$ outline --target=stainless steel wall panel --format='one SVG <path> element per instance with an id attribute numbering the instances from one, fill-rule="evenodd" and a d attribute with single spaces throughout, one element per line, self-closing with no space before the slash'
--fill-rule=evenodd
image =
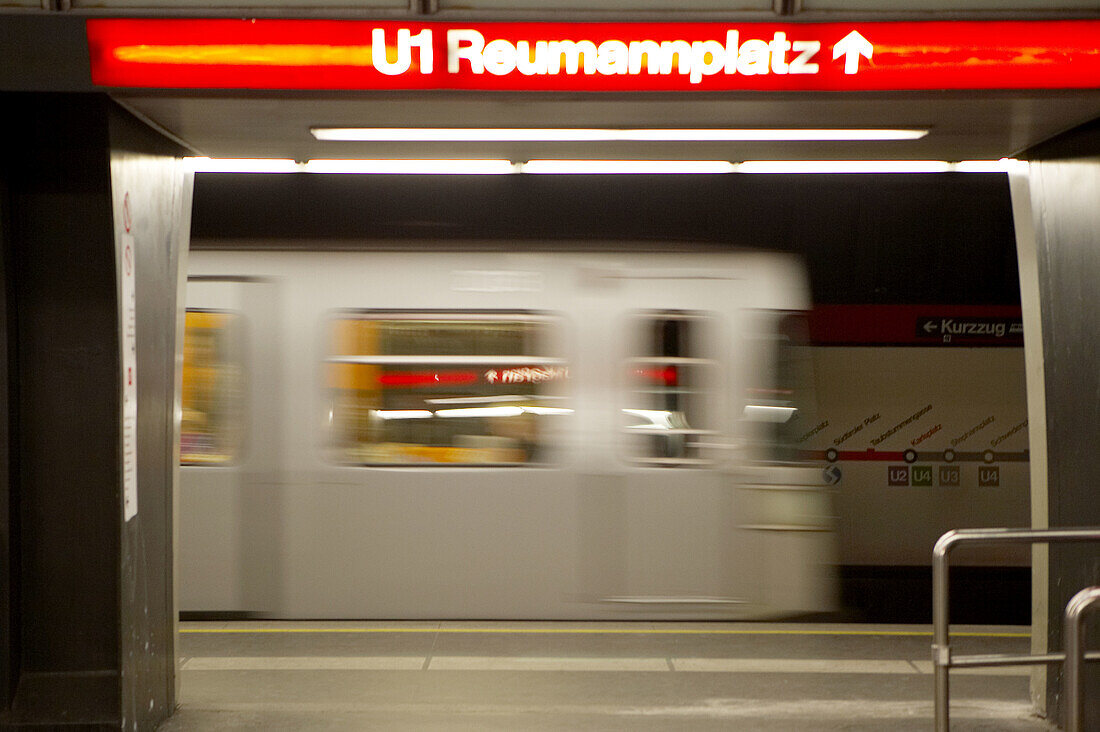
<path id="1" fill-rule="evenodd" d="M 1097 498 L 1095 447 L 1100 431 L 1100 372 L 1096 368 L 1100 345 L 1100 245 L 1100 158 L 1030 163 L 1031 215 L 1033 219 L 1042 335 L 1046 424 L 1045 445 L 1048 460 L 1046 494 L 1035 497 L 1046 510 L 1050 527 L 1100 525 L 1100 502 Z M 1061 546 L 1050 548 L 1045 629 L 1048 648 L 1062 649 L 1062 608 L 1081 587 L 1100 584 L 1100 546 Z M 1086 666 L 1086 729 L 1100 726 L 1100 669 Z M 1055 666 L 1048 672 L 1045 693 L 1047 711 L 1052 719 L 1061 720 L 1061 668 Z M 1100 635 L 1093 631 L 1088 639 L 1091 648 L 1097 647 Z"/>
<path id="2" fill-rule="evenodd" d="M 6 280 L 7 420 L 4 429 L 13 459 L 3 472 L 2 553 L 11 560 L 0 568 L 0 623 L 0 728 L 65 725 L 153 728 L 174 707 L 173 599 L 171 589 L 171 477 L 175 469 L 173 419 L 176 269 L 191 206 L 185 175 L 164 174 L 176 164 L 162 139 L 102 95 L 8 94 L 1 97 L 9 114 L 1 128 L 6 146 L 0 171 Z M 122 409 L 118 246 L 125 227 L 131 227 L 137 247 L 137 360 L 146 377 L 139 383 L 136 445 L 141 514 L 128 522 L 123 519 Z M 137 217 L 123 217 L 121 185 L 132 191 Z"/>
<path id="3" fill-rule="evenodd" d="M 178 467 L 175 449 L 178 440 L 174 401 L 176 379 L 177 311 L 183 306 L 177 288 L 181 252 L 186 252 L 190 222 L 192 173 L 185 171 L 183 162 L 173 156 L 175 146 L 114 105 L 110 115 L 110 168 L 114 230 L 120 266 L 125 267 L 122 245 L 132 237 L 136 280 L 137 412 L 137 516 L 123 521 L 120 563 L 122 601 L 120 605 L 122 720 L 143 729 L 153 727 L 170 714 L 175 705 L 175 615 L 173 584 L 173 496 Z"/>

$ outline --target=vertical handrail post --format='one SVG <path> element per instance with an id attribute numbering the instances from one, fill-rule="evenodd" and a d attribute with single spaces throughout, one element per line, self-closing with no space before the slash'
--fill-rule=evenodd
<path id="1" fill-rule="evenodd" d="M 949 704 L 949 666 L 951 657 L 949 643 L 949 574 L 948 555 L 957 538 L 957 532 L 949 531 L 940 537 L 933 550 L 933 640 L 932 649 L 934 676 L 934 684 L 935 728 L 936 732 L 948 732 L 950 723 Z"/>
<path id="2" fill-rule="evenodd" d="M 1100 599 L 1100 587 L 1088 587 L 1076 593 L 1066 606 L 1064 617 L 1065 662 L 1063 683 L 1066 708 L 1066 732 L 1083 732 L 1083 703 L 1081 691 L 1083 680 L 1083 667 L 1085 651 L 1085 641 L 1083 629 L 1085 615 Z"/>
<path id="3" fill-rule="evenodd" d="M 1067 652 L 1059 654 L 1042 654 L 1024 657 L 1002 656 L 1008 663 L 989 663 L 989 657 L 980 656 L 953 658 L 949 644 L 949 552 L 956 544 L 964 543 L 973 545 L 1100 542 L 1100 526 L 1036 529 L 991 528 L 951 530 L 942 535 L 933 548 L 933 639 L 934 699 L 935 731 L 949 732 L 949 670 L 957 666 L 1022 665 L 1064 662 L 1067 676 L 1072 672 L 1074 687 L 1065 695 L 1076 707 L 1067 713 L 1067 717 L 1073 714 L 1079 729 L 1081 715 L 1079 702 L 1080 664 L 1086 660 L 1094 660 L 1083 655 L 1080 634 L 1080 615 L 1094 603 L 1100 601 L 1100 587 L 1088 588 L 1096 593 L 1095 597 L 1085 591 L 1077 594 L 1083 598 L 1076 606 L 1073 600 L 1073 623 L 1069 622 L 1071 607 L 1067 605 L 1066 626 Z M 1070 650 L 1069 641 L 1071 636 L 1075 645 Z"/>

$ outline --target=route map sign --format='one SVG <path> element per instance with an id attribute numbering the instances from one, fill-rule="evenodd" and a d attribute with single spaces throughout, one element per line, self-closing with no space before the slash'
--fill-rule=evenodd
<path id="1" fill-rule="evenodd" d="M 1100 89 L 1100 21 L 954 21 L 809 23 L 417 23 L 398 21 L 250 19 L 89 19 L 87 29 L 93 83 L 103 87 L 328 90 L 685 91 L 861 91 L 953 89 Z"/>

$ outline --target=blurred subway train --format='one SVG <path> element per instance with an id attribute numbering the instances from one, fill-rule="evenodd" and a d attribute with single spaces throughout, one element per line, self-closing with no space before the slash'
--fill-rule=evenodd
<path id="1" fill-rule="evenodd" d="M 930 622 L 931 546 L 949 528 L 1030 525 L 1028 418 L 1018 275 L 1009 191 L 1004 175 L 746 176 L 522 176 L 518 177 L 258 176 L 201 173 L 195 187 L 180 522 L 181 609 L 190 613 L 614 617 L 763 617 L 841 606 L 842 615 L 872 622 Z M 1026 549 L 959 553 L 952 571 L 952 617 L 958 622 L 1030 622 L 1030 566 Z M 450 322 L 466 314 L 505 320 L 507 350 L 472 343 L 477 328 Z M 813 602 L 800 600 L 798 567 L 810 567 Z M 424 373 L 476 380 L 425 389 Z M 483 376 L 507 369 L 517 382 L 491 386 Z M 812 303 L 806 349 L 797 312 Z M 402 363 L 370 362 L 370 355 L 418 356 Z M 438 336 L 437 319 L 468 335 Z M 764 566 L 789 550 L 797 552 L 783 567 Z M 520 348 L 519 315 L 534 338 Z M 754 246 L 787 252 L 804 262 L 759 252 Z M 769 481 L 795 490 L 761 490 Z M 690 395 L 701 379 L 710 393 Z"/>
<path id="2" fill-rule="evenodd" d="M 292 618 L 728 619 L 777 617 L 833 610 L 837 605 L 835 489 L 823 479 L 823 462 L 801 462 L 798 441 L 819 422 L 814 410 L 815 384 L 802 314 L 811 305 L 805 271 L 792 255 L 705 250 L 650 254 L 618 247 L 600 251 L 361 251 L 197 251 L 190 253 L 182 400 L 179 572 L 181 612 Z"/>

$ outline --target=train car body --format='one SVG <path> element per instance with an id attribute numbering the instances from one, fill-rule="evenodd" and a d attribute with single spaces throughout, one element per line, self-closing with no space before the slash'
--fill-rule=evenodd
<path id="1" fill-rule="evenodd" d="M 815 421 L 795 382 L 808 357 L 784 331 L 790 313 L 810 306 L 805 273 L 796 258 L 773 253 L 582 251 L 400 251 L 197 251 L 190 254 L 180 502 L 180 606 L 182 611 L 306 618 L 467 618 L 706 619 L 768 617 L 822 611 L 835 607 L 833 509 L 820 469 L 788 461 L 780 433 L 799 434 Z"/>

